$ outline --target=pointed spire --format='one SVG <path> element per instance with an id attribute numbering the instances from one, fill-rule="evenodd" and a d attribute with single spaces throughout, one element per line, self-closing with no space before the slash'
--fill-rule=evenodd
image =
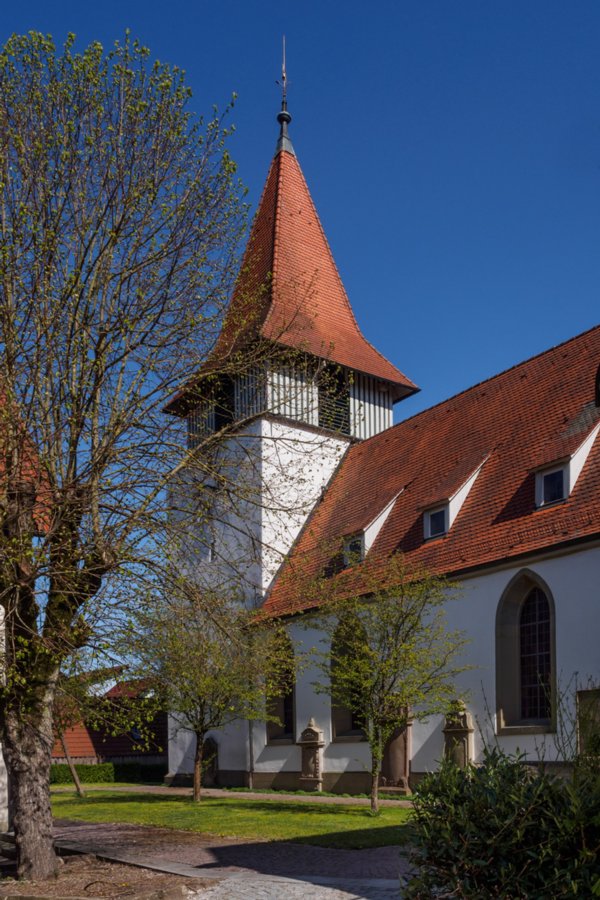
<path id="1" fill-rule="evenodd" d="M 282 87 L 282 101 L 281 110 L 276 117 L 280 125 L 280 133 L 276 148 L 276 154 L 283 150 L 295 155 L 292 143 L 289 137 L 287 128 L 292 119 L 290 114 L 287 109 L 287 84 L 286 57 L 285 34 L 283 40 L 282 74 L 281 81 L 276 82 Z"/>

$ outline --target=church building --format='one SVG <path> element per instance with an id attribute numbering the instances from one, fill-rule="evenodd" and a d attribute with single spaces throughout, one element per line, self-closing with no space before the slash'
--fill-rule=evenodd
<path id="1" fill-rule="evenodd" d="M 447 605 L 448 627 L 462 630 L 469 641 L 458 686 L 467 699 L 457 739 L 463 759 L 480 759 L 485 742 L 536 760 L 563 762 L 566 731 L 577 737 L 577 713 L 600 697 L 598 634 L 600 578 L 600 326 L 393 426 L 392 407 L 418 387 L 364 338 L 354 316 L 288 134 L 290 119 L 285 98 L 278 118 L 280 134 L 223 329 L 204 368 L 169 405 L 168 412 L 187 418 L 189 447 L 214 444 L 215 472 L 203 482 L 206 516 L 199 532 L 190 536 L 189 575 L 285 621 L 293 648 L 320 639 L 301 625 L 307 601 L 293 572 L 342 580 L 350 567 L 360 581 L 360 561 L 402 554 L 408 566 L 460 581 L 461 596 Z M 308 668 L 280 703 L 281 725 L 242 722 L 216 733 L 219 783 L 297 789 L 303 782 L 302 751 L 308 732 L 318 753 L 318 788 L 360 792 L 368 789 L 370 753 L 360 729 L 314 685 L 319 673 Z M 448 747 L 448 723 L 438 715 L 395 736 L 385 753 L 385 785 L 404 787 L 435 767 Z M 174 729 L 169 748 L 169 776 L 181 778 L 193 770 L 193 736 Z M 224 482 L 237 483 L 236 498 L 218 488 Z"/>

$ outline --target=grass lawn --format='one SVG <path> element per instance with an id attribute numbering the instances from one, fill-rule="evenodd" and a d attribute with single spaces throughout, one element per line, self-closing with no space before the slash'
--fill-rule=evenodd
<path id="1" fill-rule="evenodd" d="M 94 790 L 91 784 L 84 800 L 71 793 L 52 793 L 52 804 L 55 817 L 77 819 L 94 822 L 116 822 L 164 827 L 221 836 L 255 839 L 293 841 L 332 848 L 359 849 L 405 843 L 408 839 L 410 810 L 397 807 L 383 807 L 379 816 L 372 817 L 366 807 L 325 804 L 296 803 L 292 801 L 262 801 L 233 798 L 203 799 L 199 805 L 184 797 Z"/>

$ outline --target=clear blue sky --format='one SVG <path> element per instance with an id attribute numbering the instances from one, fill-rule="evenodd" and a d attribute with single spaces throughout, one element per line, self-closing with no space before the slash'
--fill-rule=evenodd
<path id="1" fill-rule="evenodd" d="M 366 2 L 206 0 L 106 0 L 102 3 L 29 0 L 3 7 L 3 35 L 35 29 L 52 34 L 59 43 L 72 30 L 81 46 L 96 38 L 108 46 L 129 27 L 161 59 L 185 68 L 197 111 L 209 112 L 213 103 L 223 107 L 234 90 L 239 96 L 234 115 L 237 131 L 230 147 L 254 206 L 257 202 L 276 141 L 281 34 L 287 35 L 291 136 L 357 317 L 367 337 L 422 388 L 422 393 L 400 405 L 400 415 L 411 414 L 596 324 L 600 319 L 600 4 L 595 0 L 504 0 L 500 2 L 429 0 Z"/>

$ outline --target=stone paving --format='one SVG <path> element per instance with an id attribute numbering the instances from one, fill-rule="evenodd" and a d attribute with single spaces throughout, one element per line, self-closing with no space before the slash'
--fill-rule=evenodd
<path id="1" fill-rule="evenodd" d="M 296 880 L 283 880 L 259 878 L 246 878 L 238 880 L 231 878 L 196 895 L 198 899 L 207 898 L 218 900 L 306 900 L 358 900 L 396 900 L 401 896 L 397 885 L 384 887 L 363 882 L 343 882 L 343 888 L 322 886 Z"/>
<path id="2" fill-rule="evenodd" d="M 93 823 L 57 820 L 55 831 L 58 845 L 70 851 L 92 853 L 100 857 L 190 877 L 190 889 L 198 888 L 197 897 L 218 900 L 281 900 L 307 898 L 318 900 L 350 900 L 355 897 L 370 900 L 391 900 L 400 897 L 399 876 L 406 874 L 410 867 L 397 846 L 359 850 L 338 850 L 288 842 L 244 841 L 143 826 Z"/>

